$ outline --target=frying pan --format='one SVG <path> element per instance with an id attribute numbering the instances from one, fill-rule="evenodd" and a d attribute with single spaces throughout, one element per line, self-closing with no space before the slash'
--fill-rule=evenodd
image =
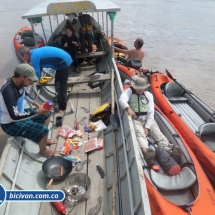
<path id="1" fill-rule="evenodd" d="M 71 161 L 67 160 L 60 156 L 56 156 L 49 158 L 44 162 L 42 166 L 42 170 L 47 177 L 51 179 L 47 185 L 46 188 L 48 188 L 51 184 L 53 181 L 53 179 L 62 179 L 68 176 L 72 170 L 73 166 Z"/>

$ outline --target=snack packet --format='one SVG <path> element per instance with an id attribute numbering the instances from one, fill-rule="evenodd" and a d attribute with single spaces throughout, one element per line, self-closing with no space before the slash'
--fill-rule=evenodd
<path id="1" fill-rule="evenodd" d="M 70 127 L 71 126 L 64 125 L 60 130 L 59 128 L 58 134 L 63 137 L 66 138 L 71 138 L 78 132 Z"/>

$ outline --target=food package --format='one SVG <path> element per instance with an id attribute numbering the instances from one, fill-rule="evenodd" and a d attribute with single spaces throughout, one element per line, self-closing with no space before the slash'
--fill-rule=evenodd
<path id="1" fill-rule="evenodd" d="M 70 127 L 71 126 L 64 125 L 60 130 L 59 128 L 58 134 L 63 137 L 66 138 L 71 138 L 78 132 Z"/>
<path id="2" fill-rule="evenodd" d="M 104 147 L 104 143 L 103 139 L 99 138 L 95 138 L 91 139 L 87 141 L 85 141 L 85 153 L 96 150 L 99 150 L 103 148 Z"/>

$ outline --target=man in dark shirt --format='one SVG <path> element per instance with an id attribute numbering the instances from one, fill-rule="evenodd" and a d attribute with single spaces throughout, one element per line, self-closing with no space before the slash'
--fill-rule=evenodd
<path id="1" fill-rule="evenodd" d="M 34 83 L 33 82 L 38 80 L 33 67 L 28 64 L 23 63 L 17 66 L 14 73 L 12 77 L 7 79 L 1 89 L 0 96 L 0 122 L 2 130 L 6 133 L 11 136 L 21 136 L 31 140 L 38 143 L 40 149 L 39 153 L 45 156 L 54 156 L 54 151 L 46 148 L 46 144 L 54 144 L 57 142 L 53 140 L 48 140 L 48 133 L 49 131 L 48 126 L 50 119 L 51 112 L 43 109 L 42 105 L 40 105 L 26 92 L 25 88 Z M 31 104 L 35 105 L 38 108 L 24 108 L 24 100 L 28 101 Z"/>

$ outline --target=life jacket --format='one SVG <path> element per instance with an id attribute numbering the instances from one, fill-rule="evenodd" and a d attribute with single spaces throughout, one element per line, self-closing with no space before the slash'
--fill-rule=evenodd
<path id="1" fill-rule="evenodd" d="M 82 26 L 80 28 L 80 32 L 82 33 L 86 33 L 91 34 L 92 32 L 93 27 L 91 21 L 91 16 L 88 14 L 84 14 L 80 16 L 79 15 L 79 19 Z"/>
<path id="2" fill-rule="evenodd" d="M 147 97 L 146 97 L 144 92 L 140 95 L 136 93 L 134 88 L 132 87 L 130 87 L 132 91 L 132 96 L 129 102 L 128 102 L 131 108 L 137 116 L 144 115 L 146 115 L 148 111 L 148 102 L 149 102 Z"/>

